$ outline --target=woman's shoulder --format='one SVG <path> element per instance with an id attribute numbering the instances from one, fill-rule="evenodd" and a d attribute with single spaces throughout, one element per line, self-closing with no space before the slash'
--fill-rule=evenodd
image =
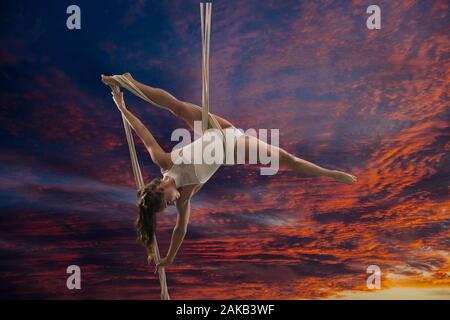
<path id="1" fill-rule="evenodd" d="M 162 160 L 159 164 L 160 170 L 163 175 L 169 171 L 173 166 L 174 164 L 170 153 L 166 153 Z"/>

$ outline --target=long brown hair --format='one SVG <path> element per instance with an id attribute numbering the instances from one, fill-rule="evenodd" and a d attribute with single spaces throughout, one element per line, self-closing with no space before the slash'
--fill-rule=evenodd
<path id="1" fill-rule="evenodd" d="M 136 222 L 137 240 L 143 244 L 147 251 L 149 263 L 153 258 L 153 254 L 154 232 L 156 231 L 157 219 L 157 212 L 163 211 L 164 203 L 163 193 L 155 191 L 161 182 L 160 178 L 155 178 L 143 188 L 138 191 L 138 212 Z"/>

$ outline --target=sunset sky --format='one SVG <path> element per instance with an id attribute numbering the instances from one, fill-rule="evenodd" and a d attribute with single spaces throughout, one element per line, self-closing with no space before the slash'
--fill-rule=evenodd
<path id="1" fill-rule="evenodd" d="M 445 0 L 427 1 L 375 1 L 381 7 L 381 30 L 366 29 L 367 7 L 375 2 L 354 0 L 290 1 L 213 1 L 210 70 L 211 111 L 230 120 L 238 128 L 280 129 L 280 145 L 297 156 L 330 169 L 347 171 L 358 177 L 357 185 L 345 185 L 327 178 L 307 177 L 283 170 L 274 176 L 260 176 L 259 166 L 223 166 L 193 200 L 187 236 L 172 266 L 166 270 L 169 289 L 172 299 L 450 299 L 449 215 L 450 146 L 449 81 L 450 75 L 449 2 Z M 201 104 L 201 44 L 199 0 L 167 1 L 134 0 L 133 1 L 1 1 L 0 6 L 0 259 L 1 283 L 0 299 L 160 299 L 159 283 L 152 266 L 147 266 L 144 248 L 137 243 L 134 229 L 136 192 L 121 118 L 108 90 L 100 81 L 100 74 L 118 74 L 128 71 L 138 80 L 166 90 L 182 100 Z M 178 142 L 170 141 L 171 131 L 186 124 L 169 113 L 126 93 L 125 98 L 130 109 L 143 120 L 167 152 Z M 176 217 L 174 207 L 159 215 L 157 236 L 161 254 L 166 254 Z M 161 175 L 139 140 L 135 139 L 145 181 Z M 82 274 L 82 290 L 66 289 L 66 267 L 79 264 Z M 66 29 L 66 8 L 72 4 L 81 6 L 82 30 Z M 377 264 L 382 271 L 381 290 L 368 290 L 366 268 Z"/>

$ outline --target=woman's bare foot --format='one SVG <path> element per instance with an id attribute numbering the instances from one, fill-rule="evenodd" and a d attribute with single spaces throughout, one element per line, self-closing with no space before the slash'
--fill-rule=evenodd
<path id="1" fill-rule="evenodd" d="M 120 83 L 112 76 L 107 76 L 102 74 L 101 77 L 102 82 L 106 85 L 113 86 L 120 86 Z M 123 76 L 129 80 L 131 80 L 133 79 L 130 73 L 127 72 L 122 75 Z"/>
<path id="2" fill-rule="evenodd" d="M 107 76 L 102 74 L 101 77 L 101 81 L 106 85 L 112 86 L 116 86 L 119 85 L 117 81 L 111 76 Z"/>
<path id="3" fill-rule="evenodd" d="M 335 170 L 333 170 L 332 177 L 342 182 L 349 184 L 354 184 L 357 182 L 357 178 L 356 177 L 352 175 L 341 171 Z"/>

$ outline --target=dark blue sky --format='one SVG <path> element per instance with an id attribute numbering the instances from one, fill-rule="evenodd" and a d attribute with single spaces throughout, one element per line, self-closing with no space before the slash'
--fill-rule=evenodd
<path id="1" fill-rule="evenodd" d="M 448 119 L 448 1 L 381 1 L 382 30 L 370 31 L 365 26 L 367 1 L 318 1 L 214 1 L 211 46 L 211 111 L 229 119 L 236 127 L 280 129 L 280 145 L 300 157 L 329 168 L 345 170 L 359 177 L 357 186 L 348 186 L 323 178 L 300 176 L 284 171 L 273 177 L 260 177 L 258 167 L 242 166 L 221 168 L 193 201 L 192 217 L 187 237 L 174 265 L 168 270 L 169 287 L 173 298 L 322 298 L 364 294 L 367 265 L 379 264 L 386 276 L 381 296 L 399 298 L 407 287 L 414 297 L 448 297 Z M 201 45 L 198 1 L 137 1 L 77 1 L 82 13 L 82 30 L 70 31 L 66 27 L 68 1 L 3 1 L 0 5 L 0 216 L 2 298 L 159 298 L 158 281 L 145 265 L 144 249 L 134 242 L 135 189 L 121 119 L 107 88 L 100 82 L 100 74 L 132 73 L 138 80 L 167 90 L 180 99 L 201 104 Z M 170 141 L 170 133 L 184 122 L 126 93 L 127 105 L 140 117 L 167 151 L 177 143 Z M 69 292 L 65 286 L 65 268 L 71 264 L 81 265 L 85 283 L 81 292 Z M 158 237 L 162 253 L 166 252 L 175 218 L 172 208 L 159 218 Z M 140 142 L 136 142 L 146 181 L 159 174 Z"/>

